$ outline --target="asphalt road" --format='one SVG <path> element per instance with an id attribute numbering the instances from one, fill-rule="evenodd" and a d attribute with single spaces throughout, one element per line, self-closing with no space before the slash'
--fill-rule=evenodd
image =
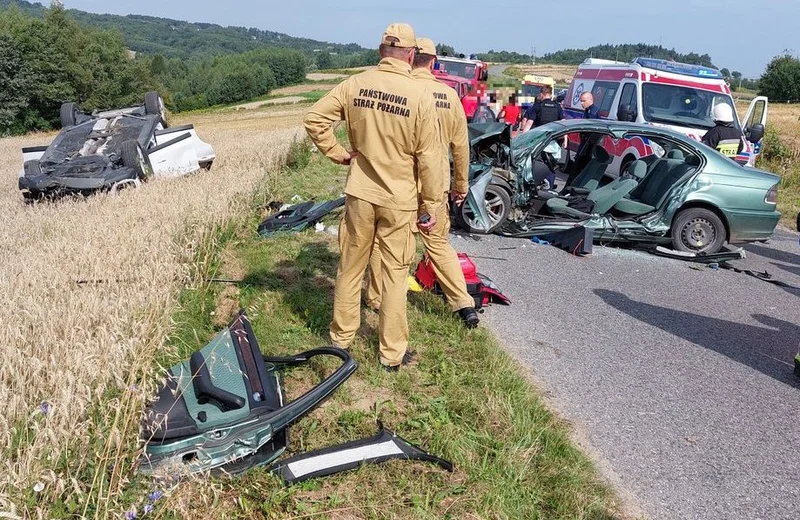
<path id="1" fill-rule="evenodd" d="M 579 258 L 551 246 L 496 236 L 452 236 L 453 246 L 472 255 L 481 273 L 488 275 L 513 302 L 511 306 L 492 305 L 482 315 L 482 325 L 493 329 L 509 352 L 527 367 L 554 409 L 574 427 L 576 441 L 596 459 L 599 468 L 629 502 L 632 510 L 652 519 L 800 519 L 800 380 L 793 376 L 792 358 L 800 349 L 800 249 L 797 232 L 782 228 L 768 244 L 747 245 L 747 259 L 734 262 L 738 267 L 767 272 L 793 287 L 782 287 L 733 271 L 719 270 L 639 252 L 595 245 L 592 256 Z"/>

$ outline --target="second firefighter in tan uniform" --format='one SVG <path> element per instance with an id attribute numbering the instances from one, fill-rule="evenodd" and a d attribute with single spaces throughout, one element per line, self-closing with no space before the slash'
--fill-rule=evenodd
<path id="1" fill-rule="evenodd" d="M 424 232 L 435 225 L 441 198 L 438 174 L 441 159 L 438 141 L 438 123 L 430 95 L 410 74 L 417 41 L 412 28 L 406 24 L 391 24 L 384 33 L 379 50 L 382 58 L 377 68 L 348 78 L 315 104 L 306 115 L 304 124 L 309 136 L 322 153 L 335 162 L 350 165 L 345 189 L 346 199 L 344 216 L 340 225 L 339 240 L 341 255 L 337 271 L 334 299 L 333 319 L 330 328 L 331 342 L 341 347 L 349 347 L 360 325 L 361 293 L 364 274 L 375 241 L 381 254 L 380 267 L 383 299 L 379 319 L 379 346 L 381 363 L 392 369 L 409 361 L 406 298 L 408 269 L 415 252 L 412 224 L 418 219 L 418 210 L 434 215 L 430 223 L 419 226 Z M 332 123 L 341 120 L 347 121 L 352 152 L 347 150 L 335 139 Z"/>
<path id="2" fill-rule="evenodd" d="M 436 52 L 434 42 L 426 38 L 417 38 L 418 52 L 411 75 L 432 93 L 436 115 L 439 121 L 442 147 L 440 153 L 441 162 L 436 176 L 437 189 L 441 203 L 438 207 L 436 226 L 428 233 L 420 235 L 429 257 L 435 269 L 439 283 L 453 311 L 457 313 L 468 327 L 475 327 L 479 321 L 474 308 L 474 298 L 468 294 L 465 280 L 456 252 L 450 244 L 448 238 L 450 227 L 448 199 L 450 188 L 450 172 L 448 151 L 452 152 L 454 167 L 453 197 L 457 204 L 462 204 L 468 190 L 469 147 L 466 117 L 456 91 L 436 79 L 432 73 Z M 380 309 L 382 304 L 380 268 L 380 251 L 376 247 L 370 259 L 370 275 L 366 298 L 367 305 L 375 310 Z"/>

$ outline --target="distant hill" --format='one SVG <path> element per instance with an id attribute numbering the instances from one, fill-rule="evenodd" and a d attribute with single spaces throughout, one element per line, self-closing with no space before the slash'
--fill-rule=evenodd
<path id="1" fill-rule="evenodd" d="M 374 54 L 375 49 L 366 49 L 354 43 L 340 44 L 298 37 L 271 31 L 206 23 L 194 23 L 152 16 L 96 14 L 73 9 L 66 9 L 71 17 L 83 24 L 108 29 L 115 29 L 120 32 L 126 45 L 132 50 L 141 53 L 181 59 L 240 53 L 270 47 L 288 48 L 299 51 L 309 57 L 321 54 L 337 55 L 340 59 L 330 63 L 335 66 L 359 66 L 377 58 Z M 584 49 L 565 49 L 537 57 L 535 61 L 543 63 L 578 64 L 589 57 L 628 61 L 638 56 L 671 59 L 681 62 L 714 67 L 709 54 L 683 53 L 657 45 L 638 44 L 598 45 Z M 531 63 L 532 59 L 530 55 L 513 52 L 491 50 L 478 56 L 487 61 L 509 63 Z M 35 16 L 42 16 L 45 9 L 44 5 L 23 0 L 0 0 L 0 10 L 16 4 L 22 11 Z M 357 62 L 349 63 L 342 57 L 363 54 L 365 63 Z"/>
<path id="2" fill-rule="evenodd" d="M 356 44 L 337 44 L 310 39 L 293 37 L 282 33 L 242 27 L 228 27 L 207 23 L 195 23 L 142 15 L 126 15 L 95 14 L 73 9 L 66 9 L 70 16 L 80 23 L 106 29 L 115 29 L 120 32 L 127 46 L 133 51 L 153 55 L 158 54 L 168 58 L 179 58 L 200 57 L 224 54 L 235 54 L 267 47 L 291 48 L 310 55 L 317 51 L 346 55 L 361 53 L 368 50 Z M 42 16 L 46 7 L 40 3 L 33 3 L 22 0 L 0 0 L 0 9 L 5 9 L 13 5 L 34 16 Z"/>

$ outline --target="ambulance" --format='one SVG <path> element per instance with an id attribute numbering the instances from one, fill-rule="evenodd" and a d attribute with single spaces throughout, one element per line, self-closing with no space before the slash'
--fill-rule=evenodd
<path id="1" fill-rule="evenodd" d="M 535 75 L 525 75 L 521 81 L 520 89 L 518 97 L 518 101 L 524 111 L 529 108 L 537 99 L 541 91 L 541 87 L 545 86 L 549 86 L 551 90 L 555 93 L 555 81 L 552 77 Z"/>
<path id="2" fill-rule="evenodd" d="M 591 92 L 601 118 L 621 120 L 667 127 L 699 140 L 714 124 L 712 112 L 715 105 L 721 103 L 729 105 L 737 115 L 730 88 L 720 71 L 713 68 L 659 59 L 638 57 L 630 63 L 598 59 L 587 59 L 577 69 L 563 103 L 565 119 L 583 117 L 583 110 L 580 104 L 581 93 Z M 753 166 L 759 152 L 768 110 L 768 98 L 760 96 L 753 99 L 742 122 L 735 116 L 734 124 L 742 133 L 744 144 L 742 151 L 733 158 L 739 163 Z M 641 139 L 623 140 L 604 143 L 621 172 L 632 161 L 654 153 L 649 144 Z"/>

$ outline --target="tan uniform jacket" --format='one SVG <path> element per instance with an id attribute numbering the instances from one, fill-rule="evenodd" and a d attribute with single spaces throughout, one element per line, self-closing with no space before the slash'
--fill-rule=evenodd
<path id="1" fill-rule="evenodd" d="M 351 164 L 344 193 L 379 206 L 404 211 L 419 210 L 433 214 L 441 200 L 439 185 L 441 158 L 441 146 L 433 99 L 425 87 L 411 77 L 409 64 L 393 58 L 383 58 L 376 69 L 357 74 L 342 82 L 312 107 L 304 119 L 305 128 L 318 149 L 333 161 L 341 163 L 347 151 L 335 138 L 331 123 L 341 120 L 347 120 L 350 144 L 358 154 Z M 418 195 L 423 201 L 418 205 Z"/>
<path id="2" fill-rule="evenodd" d="M 453 187 L 457 192 L 464 193 L 468 191 L 469 154 L 469 141 L 466 117 L 463 107 L 456 91 L 450 87 L 437 80 L 428 68 L 417 68 L 412 71 L 412 76 L 416 79 L 423 81 L 426 86 L 433 94 L 437 117 L 439 121 L 442 141 L 447 149 L 452 153 L 454 165 L 454 178 Z M 439 192 L 449 191 L 450 187 L 448 150 L 444 150 L 445 166 L 444 184 Z"/>

